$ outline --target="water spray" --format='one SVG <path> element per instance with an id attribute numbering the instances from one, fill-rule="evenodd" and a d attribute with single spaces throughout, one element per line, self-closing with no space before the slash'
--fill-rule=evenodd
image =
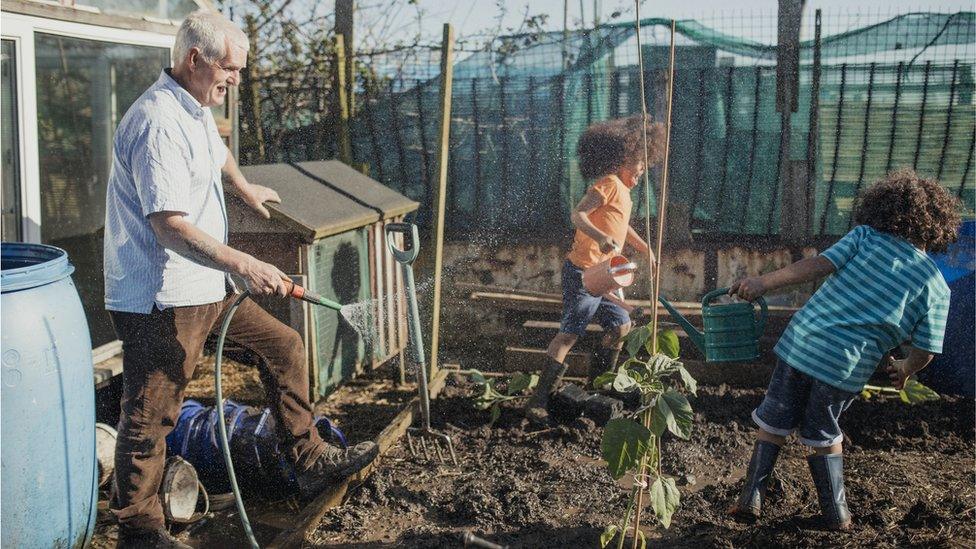
<path id="1" fill-rule="evenodd" d="M 216 408 L 218 416 L 218 431 L 221 448 L 230 483 L 245 534 L 252 549 L 260 549 L 250 524 L 236 478 L 227 435 L 225 422 L 221 378 L 222 353 L 227 333 L 232 319 L 240 304 L 251 295 L 249 291 L 244 291 L 234 302 L 229 309 L 222 323 L 218 336 L 215 354 L 215 371 L 214 375 L 215 385 Z M 330 300 L 286 279 L 286 284 L 292 284 L 287 297 L 289 297 L 332 309 L 345 316 L 346 307 L 334 301 Z"/>

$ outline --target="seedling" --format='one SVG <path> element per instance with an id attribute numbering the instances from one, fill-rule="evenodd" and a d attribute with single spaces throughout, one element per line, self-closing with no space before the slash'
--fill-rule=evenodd
<path id="1" fill-rule="evenodd" d="M 662 331 L 654 336 L 647 325 L 632 331 L 625 339 L 625 348 L 630 358 L 615 369 L 597 377 L 592 385 L 599 389 L 611 388 L 620 392 L 640 392 L 641 406 L 629 417 L 613 419 L 606 426 L 601 445 L 602 454 L 614 479 L 619 479 L 629 473 L 635 477 L 626 512 L 621 523 L 608 525 L 600 537 L 601 547 L 605 547 L 616 537 L 618 549 L 623 547 L 624 540 L 641 487 L 649 488 L 650 502 L 655 517 L 662 526 L 669 528 L 673 514 L 680 504 L 680 495 L 673 477 L 664 476 L 661 465 L 661 440 L 666 430 L 684 440 L 690 436 L 694 412 L 686 397 L 675 389 L 674 381 L 679 381 L 692 395 L 696 394 L 698 384 L 678 359 L 679 347 L 677 335 L 672 331 Z M 643 548 L 647 543 L 641 531 L 636 532 Z M 653 354 L 654 344 L 653 337 L 657 338 L 657 353 Z"/>
<path id="2" fill-rule="evenodd" d="M 490 409 L 491 417 L 489 425 L 493 425 L 501 415 L 500 403 L 529 397 L 533 388 L 538 384 L 539 376 L 534 374 L 517 373 L 508 378 L 488 377 L 477 370 L 470 370 L 468 374 L 470 380 L 479 385 L 479 394 L 474 400 L 473 404 L 476 409 L 485 410 Z M 503 389 L 499 387 L 501 381 L 505 381 Z"/>
<path id="3" fill-rule="evenodd" d="M 891 394 L 892 395 L 898 395 L 902 402 L 911 405 L 918 404 L 924 402 L 938 400 L 941 398 L 939 394 L 930 388 L 913 378 L 906 380 L 904 388 L 900 390 L 893 387 L 885 387 L 865 385 L 861 392 L 862 399 L 869 400 L 878 396 Z"/>

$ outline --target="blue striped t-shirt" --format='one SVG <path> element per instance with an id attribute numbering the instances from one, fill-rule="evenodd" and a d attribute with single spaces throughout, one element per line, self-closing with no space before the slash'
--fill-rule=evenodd
<path id="1" fill-rule="evenodd" d="M 884 354 L 906 341 L 916 348 L 934 353 L 941 353 L 949 303 L 950 290 L 932 260 L 923 252 L 901 238 L 862 225 L 856 227 L 821 255 L 834 265 L 835 271 L 795 315 L 774 350 L 781 359 L 794 368 L 835 387 L 852 392 L 860 391 L 876 369 Z"/>

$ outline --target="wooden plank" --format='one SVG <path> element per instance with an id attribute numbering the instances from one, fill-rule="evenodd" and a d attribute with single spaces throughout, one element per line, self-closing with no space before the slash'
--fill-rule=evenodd
<path id="1" fill-rule="evenodd" d="M 123 362 L 122 355 L 120 354 L 99 362 L 93 367 L 93 372 L 95 388 L 99 389 L 108 385 L 116 375 L 120 375 L 123 371 Z"/>
<path id="2" fill-rule="evenodd" d="M 556 294 L 547 294 L 531 293 L 511 290 L 507 292 L 483 291 L 474 291 L 469 294 L 469 299 L 473 301 L 481 301 L 497 307 L 523 311 L 558 312 L 562 309 L 562 298 Z M 701 316 L 701 303 L 675 301 L 670 304 L 681 314 L 687 316 Z M 778 306 L 768 306 L 770 316 L 788 317 L 797 311 L 798 307 Z M 650 304 L 649 300 L 633 299 L 628 299 L 627 303 L 647 309 Z M 658 308 L 661 314 L 668 315 L 667 311 L 660 304 Z"/>
<path id="3" fill-rule="evenodd" d="M 103 13 L 97 8 L 81 8 L 57 5 L 57 3 L 43 3 L 26 0 L 3 0 L 0 4 L 0 8 L 4 12 L 21 14 L 50 19 L 128 30 L 143 31 L 167 35 L 175 35 L 179 27 L 179 22 L 153 18 L 110 14 Z"/>
<path id="4" fill-rule="evenodd" d="M 435 203 L 434 243 L 435 247 L 433 274 L 434 281 L 432 310 L 429 370 L 432 374 L 437 371 L 438 360 L 441 298 L 441 280 L 442 272 L 445 213 L 449 159 L 452 87 L 453 81 L 453 62 L 454 30 L 452 25 L 445 23 L 443 29 L 441 64 L 440 107 L 441 111 L 438 140 L 438 182 Z"/>
<path id="5" fill-rule="evenodd" d="M 527 320 L 522 324 L 522 328 L 528 330 L 558 330 L 560 327 L 560 322 L 555 321 L 531 320 Z M 586 333 L 603 333 L 603 328 L 597 324 L 588 324 L 586 328 Z"/>
<path id="6" fill-rule="evenodd" d="M 560 327 L 560 321 L 531 320 L 526 320 L 521 326 L 527 330 L 558 330 Z M 659 328 L 663 330 L 671 329 L 675 331 L 680 338 L 686 335 L 675 323 L 659 322 Z M 588 324 L 585 331 L 589 334 L 602 334 L 604 330 L 599 324 Z"/>
<path id="7" fill-rule="evenodd" d="M 419 407 L 419 396 L 413 398 L 397 415 L 385 429 L 376 437 L 375 441 L 379 447 L 379 456 L 371 465 L 340 484 L 328 489 L 303 508 L 296 519 L 294 528 L 284 530 L 266 547 L 270 549 L 281 548 L 279 549 L 302 547 L 308 532 L 314 528 L 328 510 L 341 504 L 350 486 L 355 486 L 365 481 L 377 465 L 381 457 L 401 439 L 411 424 Z M 431 398 L 436 398 L 445 385 L 449 370 L 445 369 L 438 372 L 431 380 L 429 386 Z"/>
<path id="8" fill-rule="evenodd" d="M 508 372 L 517 372 L 538 373 L 545 369 L 548 361 L 548 357 L 546 349 L 540 349 L 509 346 L 505 350 L 504 370 Z M 581 377 L 587 377 L 591 360 L 591 353 L 575 350 L 567 355 L 564 362 L 567 366 L 567 375 Z"/>

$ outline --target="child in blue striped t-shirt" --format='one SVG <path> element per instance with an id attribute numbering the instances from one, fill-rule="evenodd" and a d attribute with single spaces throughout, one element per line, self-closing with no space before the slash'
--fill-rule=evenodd
<path id="1" fill-rule="evenodd" d="M 833 246 L 816 257 L 805 259 L 773 272 L 737 282 L 729 293 L 752 301 L 770 290 L 829 277 L 793 318 L 774 350 L 779 359 L 762 404 L 751 414 L 759 428 L 744 487 L 730 513 L 745 518 L 758 519 L 769 478 L 781 446 L 792 432 L 798 431 L 799 441 L 815 451 L 808 459 L 826 527 L 847 530 L 851 524 L 843 483 L 842 432 L 837 422 L 877 368 L 883 362 L 894 385 L 899 388 L 942 350 L 950 290 L 926 251 L 939 252 L 956 239 L 960 219 L 957 201 L 935 181 L 923 179 L 910 170 L 901 170 L 875 184 L 860 196 L 853 215 L 858 225 Z M 905 360 L 893 360 L 889 353 L 905 341 L 912 347 Z"/>

